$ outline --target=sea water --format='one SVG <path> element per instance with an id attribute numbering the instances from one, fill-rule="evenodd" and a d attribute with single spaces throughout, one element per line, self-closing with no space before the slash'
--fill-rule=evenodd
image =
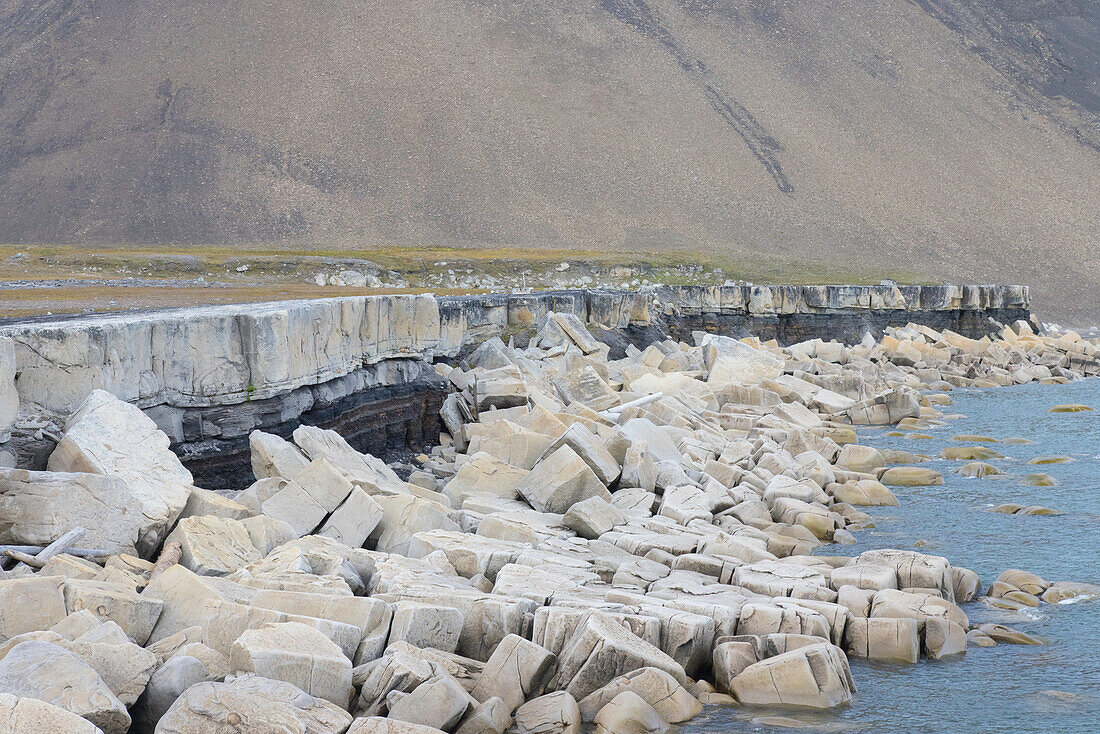
<path id="1" fill-rule="evenodd" d="M 949 393 L 956 404 L 939 409 L 966 416 L 925 432 L 933 439 L 888 438 L 882 430 L 860 430 L 860 442 L 882 448 L 895 448 L 936 457 L 945 446 L 983 445 L 1006 457 L 987 461 L 1005 472 L 1009 478 L 966 479 L 953 472 L 965 462 L 936 460 L 919 464 L 942 472 L 943 486 L 893 489 L 901 506 L 861 508 L 872 514 L 876 528 L 857 532 L 857 545 L 820 547 L 819 555 L 853 555 L 876 548 L 912 549 L 947 557 L 952 563 L 977 571 L 985 588 L 1008 567 L 1034 572 L 1048 581 L 1100 582 L 1100 378 L 1059 386 L 1030 385 L 990 389 L 957 389 Z M 990 609 L 979 602 L 962 605 L 972 623 L 1000 622 L 1045 640 L 1046 646 L 999 645 L 989 648 L 968 647 L 966 656 L 907 665 L 850 659 L 857 692 L 849 706 L 825 712 L 738 707 L 708 707 L 702 715 L 681 728 L 682 733 L 778 731 L 782 729 L 751 722 L 753 717 L 779 715 L 810 723 L 809 731 L 904 734 L 945 733 L 1016 734 L 1020 733 L 1089 734 L 1100 732 L 1100 600 L 1040 605 L 1021 614 Z M 1050 507 L 1065 513 L 1053 516 L 1020 516 L 992 513 L 990 508 L 1006 502 Z M 1022 445 L 952 441 L 957 434 L 979 434 L 995 438 L 1020 437 L 1034 442 Z M 1022 476 L 1039 471 L 1055 477 L 1058 487 L 1033 487 L 1019 483 Z M 1078 402 L 1097 408 L 1094 412 L 1050 413 L 1051 406 Z M 1057 454 L 1075 459 L 1072 463 L 1028 465 L 1029 458 Z"/>

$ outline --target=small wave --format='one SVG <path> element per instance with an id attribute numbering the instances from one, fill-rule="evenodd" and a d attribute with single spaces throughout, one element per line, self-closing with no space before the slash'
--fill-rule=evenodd
<path id="1" fill-rule="evenodd" d="M 1061 600 L 1056 603 L 1059 605 L 1066 605 L 1075 604 L 1081 602 L 1091 601 L 1100 598 L 1100 594 L 1084 594 Z"/>
<path id="2" fill-rule="evenodd" d="M 1018 611 L 1019 616 L 1026 618 L 1032 621 L 1040 621 L 1049 619 L 1049 615 L 1028 608 L 1019 610 Z"/>

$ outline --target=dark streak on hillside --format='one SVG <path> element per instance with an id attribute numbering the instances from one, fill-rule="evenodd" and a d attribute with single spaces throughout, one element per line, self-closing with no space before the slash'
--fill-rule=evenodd
<path id="1" fill-rule="evenodd" d="M 603 7 L 616 18 L 664 46 L 687 75 L 700 86 L 709 104 L 736 133 L 765 168 L 781 192 L 788 194 L 794 193 L 794 187 L 782 167 L 779 157 L 783 150 L 782 145 L 760 124 L 746 107 L 720 90 L 721 83 L 702 61 L 688 53 L 651 8 L 642 0 L 602 0 Z"/>
<path id="2" fill-rule="evenodd" d="M 1100 40 L 1096 35 L 1100 20 L 1100 4 L 1092 0 L 909 0 L 960 37 L 970 51 L 1012 84 L 1030 109 L 1052 117 L 1082 143 L 1100 151 L 1100 127 L 1095 116 L 1100 110 L 1100 89 L 1097 79 L 1100 74 Z M 1078 106 L 1085 115 L 1059 114 L 1051 103 L 1052 97 L 1060 97 Z"/>

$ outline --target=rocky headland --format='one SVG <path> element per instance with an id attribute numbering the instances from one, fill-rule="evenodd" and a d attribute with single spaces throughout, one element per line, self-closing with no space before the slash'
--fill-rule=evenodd
<path id="1" fill-rule="evenodd" d="M 447 300 L 428 296 L 348 299 L 95 318 L 8 327 L 0 341 L 0 415 L 12 468 L 0 469 L 0 548 L 6 559 L 0 586 L 0 730 L 12 732 L 418 734 L 660 733 L 717 705 L 772 712 L 843 707 L 858 688 L 847 661 L 853 657 L 913 664 L 965 655 L 968 647 L 1043 643 L 1011 626 L 971 623 L 968 604 L 1021 609 L 1100 595 L 1093 578 L 1045 579 L 1016 567 L 984 581 L 960 559 L 895 548 L 838 555 L 875 522 L 867 507 L 897 505 L 896 488 L 941 484 L 944 478 L 914 455 L 860 444 L 857 429 L 874 426 L 915 433 L 945 424 L 952 388 L 1062 383 L 1100 374 L 1097 345 L 1074 334 L 1039 335 L 1027 319 L 1027 291 L 976 287 L 909 292 L 885 285 L 866 289 L 670 289 L 633 293 L 581 292 Z M 983 436 L 969 436 L 972 445 L 949 456 L 974 476 L 985 476 Z M 364 447 L 423 446 L 410 466 L 391 465 Z M 417 411 L 369 399 L 405 389 Z M 222 452 L 247 457 L 248 478 L 216 459 Z M 225 474 L 218 485 L 196 482 L 203 465 Z M 1062 405 L 1067 420 L 1088 406 Z M 360 401 L 349 419 L 341 399 Z"/>

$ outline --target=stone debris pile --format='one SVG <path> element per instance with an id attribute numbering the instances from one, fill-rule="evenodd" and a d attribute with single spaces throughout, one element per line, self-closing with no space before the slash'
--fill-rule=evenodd
<path id="1" fill-rule="evenodd" d="M 830 708 L 850 702 L 856 688 L 847 660 L 852 656 L 912 663 L 966 653 L 967 645 L 1036 642 L 1003 625 L 972 626 L 961 606 L 982 594 L 978 575 L 941 557 L 908 550 L 869 550 L 850 557 L 828 553 L 874 523 L 861 507 L 898 504 L 891 487 L 938 484 L 938 472 L 908 464 L 915 456 L 859 445 L 854 426 L 896 425 L 910 431 L 943 422 L 944 391 L 956 386 L 1063 380 L 1098 372 L 1094 346 L 1078 339 L 1037 337 L 1022 322 L 989 341 L 911 325 L 853 347 L 817 340 L 788 347 L 699 333 L 691 345 L 664 340 L 615 359 L 576 317 L 550 313 L 523 350 L 495 338 L 481 344 L 459 367 L 437 366 L 454 388 L 440 412 L 449 432 L 406 481 L 378 458 L 357 451 L 335 432 L 302 425 L 288 439 L 255 431 L 249 440 L 255 483 L 234 493 L 198 489 L 160 431 L 135 407 L 97 390 L 71 415 L 46 471 L 0 470 L 0 528 L 7 553 L 21 562 L 0 580 L 0 730 L 179 734 L 300 731 L 341 734 L 519 734 L 660 732 L 696 716 L 706 704 Z M 990 604 L 1013 608 L 1093 594 L 1097 588 L 1007 570 L 989 589 Z"/>

